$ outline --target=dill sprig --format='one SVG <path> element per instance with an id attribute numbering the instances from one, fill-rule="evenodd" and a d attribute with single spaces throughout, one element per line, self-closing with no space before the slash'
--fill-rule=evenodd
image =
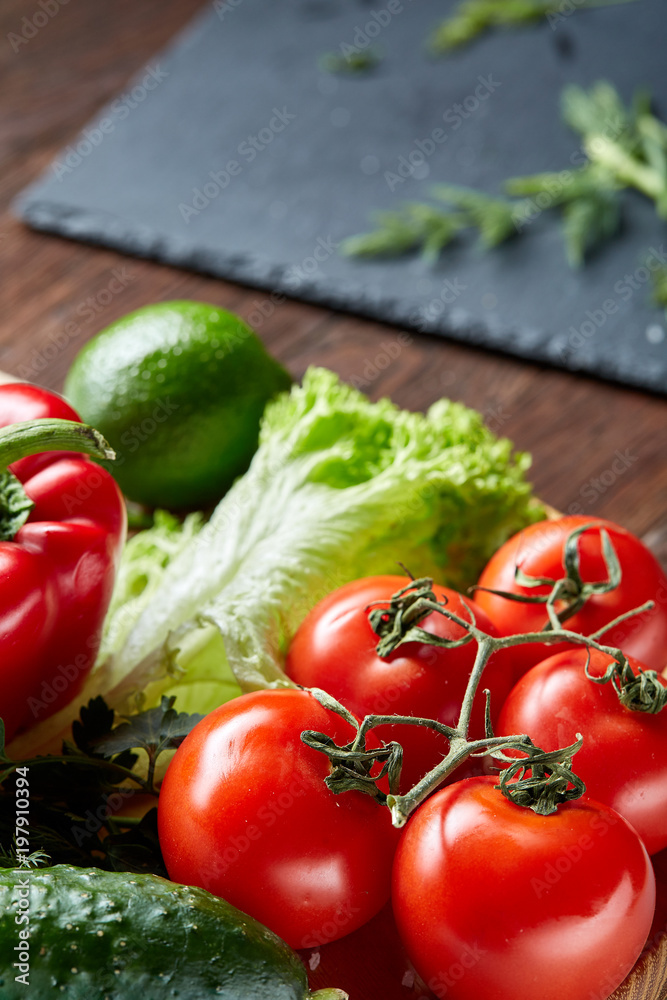
<path id="1" fill-rule="evenodd" d="M 463 0 L 452 14 L 433 29 L 428 41 L 430 51 L 440 55 L 469 44 L 480 36 L 490 31 L 532 25 L 546 19 L 553 27 L 562 18 L 569 16 L 571 9 L 564 10 L 563 0 Z M 631 2 L 631 0 L 577 0 L 577 10 L 610 6 Z"/>
<path id="2" fill-rule="evenodd" d="M 654 201 L 659 218 L 667 219 L 667 126 L 651 113 L 649 94 L 637 93 L 631 107 L 626 107 L 612 85 L 602 80 L 588 90 L 573 85 L 565 88 L 561 98 L 561 111 L 564 121 L 582 137 L 583 165 L 565 170 L 512 178 L 503 184 L 508 197 L 497 197 L 472 189 L 440 184 L 431 189 L 433 199 L 447 203 L 444 209 L 425 203 L 411 203 L 396 210 L 377 213 L 375 231 L 345 240 L 341 250 L 348 255 L 398 255 L 420 249 L 429 260 L 466 230 L 477 230 L 480 246 L 491 249 L 523 231 L 542 213 L 556 209 L 561 216 L 566 255 L 571 266 L 580 266 L 596 249 L 615 236 L 620 227 L 623 191 L 630 187 Z M 667 277 L 663 289 L 667 300 Z"/>
<path id="3" fill-rule="evenodd" d="M 426 260 L 435 261 L 442 250 L 455 239 L 461 229 L 469 223 L 465 213 L 446 213 L 435 207 L 420 203 L 402 205 L 398 210 L 377 212 L 373 215 L 378 228 L 373 232 L 351 237 L 344 241 L 341 250 L 347 256 L 395 256 L 419 249 Z"/>

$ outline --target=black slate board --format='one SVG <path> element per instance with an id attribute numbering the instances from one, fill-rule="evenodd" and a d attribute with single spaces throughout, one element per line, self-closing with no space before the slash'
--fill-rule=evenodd
<path id="1" fill-rule="evenodd" d="M 18 211 L 31 226 L 203 271 L 263 288 L 662 392 L 667 391 L 667 343 L 664 314 L 651 305 L 647 272 L 636 271 L 649 247 L 667 256 L 667 228 L 641 196 L 628 196 L 624 235 L 578 272 L 567 267 L 557 220 L 548 213 L 531 225 L 528 235 L 486 255 L 469 246 L 448 250 L 435 266 L 416 258 L 369 262 L 345 259 L 332 249 L 342 238 L 368 228 L 369 210 L 424 196 L 433 181 L 467 184 L 495 193 L 506 176 L 570 167 L 578 150 L 577 139 L 559 122 L 558 95 L 566 82 L 590 83 L 609 76 L 627 100 L 638 86 L 648 86 L 661 102 L 667 77 L 665 0 L 648 0 L 565 16 L 554 25 L 493 35 L 443 61 L 424 57 L 426 32 L 454 5 L 435 0 L 219 0 L 206 8 L 168 50 L 149 64 L 122 98 L 108 106 L 19 200 Z M 318 66 L 319 55 L 371 37 L 386 57 L 373 74 L 334 77 Z M 386 179 L 420 147 L 428 154 L 410 177 L 392 185 Z M 422 145 L 438 127 L 447 135 L 443 142 Z M 237 165 L 227 183 L 223 172 L 231 160 Z"/>

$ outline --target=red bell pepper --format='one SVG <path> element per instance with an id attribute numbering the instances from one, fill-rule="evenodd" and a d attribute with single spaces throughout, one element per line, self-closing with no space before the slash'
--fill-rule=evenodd
<path id="1" fill-rule="evenodd" d="M 61 397 L 27 383 L 0 385 L 0 498 L 0 716 L 4 721 L 7 739 L 64 706 L 79 692 L 97 656 L 103 626 L 126 533 L 126 513 L 123 498 L 111 474 L 86 456 L 113 457 L 102 437 L 81 423 L 79 416 Z"/>

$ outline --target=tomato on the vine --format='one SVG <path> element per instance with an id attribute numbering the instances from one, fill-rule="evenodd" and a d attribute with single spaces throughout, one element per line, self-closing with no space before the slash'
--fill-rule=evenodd
<path id="1" fill-rule="evenodd" d="M 574 769 L 586 785 L 588 795 L 612 807 L 630 822 L 642 838 L 650 855 L 667 847 L 667 709 L 655 714 L 628 709 L 621 703 L 611 682 L 600 685 L 586 677 L 587 650 L 573 649 L 548 658 L 528 671 L 511 692 L 502 710 L 496 735 L 527 734 L 543 749 L 549 751 L 574 743 L 579 732 L 583 735 L 583 746 L 574 759 Z M 591 650 L 588 670 L 594 677 L 603 677 L 613 659 L 599 651 Z M 637 676 L 642 665 L 631 657 L 628 662 Z M 667 688 L 667 681 L 657 678 L 657 682 Z"/>
<path id="2" fill-rule="evenodd" d="M 608 592 L 589 596 L 582 608 L 562 624 L 564 628 L 585 634 L 594 632 L 624 613 L 653 599 L 656 606 L 616 626 L 603 635 L 605 645 L 621 648 L 651 668 L 660 671 L 667 665 L 667 579 L 654 556 L 636 536 L 618 525 L 604 519 L 581 516 L 569 516 L 535 523 L 509 539 L 493 556 L 481 574 L 478 586 L 525 596 L 548 595 L 551 589 L 548 584 L 528 588 L 516 582 L 515 575 L 516 568 L 531 577 L 558 580 L 566 574 L 563 559 L 565 542 L 571 532 L 587 524 L 595 525 L 582 533 L 578 539 L 581 579 L 585 584 L 608 579 L 602 547 L 600 529 L 605 527 L 619 560 L 622 576 L 620 584 Z M 548 620 L 545 605 L 540 603 L 522 603 L 478 589 L 474 597 L 503 636 L 541 630 Z M 516 678 L 547 656 L 564 649 L 564 645 L 527 644 L 513 648 Z"/>
<path id="3" fill-rule="evenodd" d="M 398 838 L 388 810 L 360 791 L 334 795 L 323 782 L 331 770 L 327 757 L 301 742 L 302 730 L 324 731 L 341 745 L 354 737 L 352 726 L 334 713 L 322 707 L 308 691 L 282 689 L 255 692 L 238 697 L 210 713 L 188 735 L 171 761 L 160 793 L 158 815 L 160 843 L 169 875 L 174 881 L 204 887 L 259 920 L 295 948 L 310 948 L 352 932 L 376 914 L 389 898 L 392 860 Z"/>
<path id="4" fill-rule="evenodd" d="M 472 777 L 437 792 L 418 809 L 408 823 L 396 853 L 392 888 L 393 906 L 399 932 L 417 971 L 437 996 L 460 1000 L 584 1000 L 607 997 L 618 987 L 638 959 L 650 928 L 655 904 L 655 879 L 650 860 L 638 835 L 624 819 L 608 807 L 587 799 L 564 803 L 553 815 L 542 816 L 509 801 L 494 786 L 493 776 Z"/>
<path id="5" fill-rule="evenodd" d="M 389 604 L 390 598 L 408 583 L 404 577 L 387 575 L 356 580 L 331 593 L 310 612 L 297 631 L 287 654 L 286 672 L 302 686 L 323 688 L 360 719 L 369 714 L 427 717 L 454 727 L 457 723 L 465 690 L 478 649 L 475 640 L 456 648 L 435 647 L 418 641 L 404 642 L 384 659 L 375 651 L 380 639 L 370 625 L 368 611 L 372 606 Z M 401 791 L 407 791 L 447 753 L 448 741 L 443 735 L 422 727 L 403 725 L 382 725 L 372 731 L 384 742 L 395 740 L 403 746 L 404 754 Z M 504 651 L 491 657 L 473 706 L 470 731 L 471 739 L 484 737 L 484 687 L 491 691 L 492 718 L 496 718 L 512 684 L 511 660 Z M 446 601 L 446 608 L 469 622 L 471 610 L 479 627 L 495 636 L 495 628 L 476 603 L 443 586 L 434 585 L 433 590 L 439 601 Z M 419 622 L 419 627 L 439 637 L 457 640 L 465 635 L 465 628 L 434 611 Z"/>

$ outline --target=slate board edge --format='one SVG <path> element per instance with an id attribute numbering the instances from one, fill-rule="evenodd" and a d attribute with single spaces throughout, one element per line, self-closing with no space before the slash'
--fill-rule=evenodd
<path id="1" fill-rule="evenodd" d="M 12 205 L 14 213 L 31 228 L 95 246 L 105 247 L 143 259 L 152 259 L 162 263 L 238 283 L 267 292 L 280 292 L 291 298 L 375 321 L 404 327 L 422 334 L 444 337 L 471 346 L 479 346 L 501 355 L 507 355 L 558 370 L 609 381 L 621 386 L 666 395 L 667 389 L 658 376 L 654 381 L 644 375 L 636 379 L 630 371 L 619 374 L 614 365 L 605 365 L 599 358 L 593 366 L 556 363 L 550 355 L 533 342 L 529 351 L 486 343 L 482 331 L 478 336 L 479 321 L 461 317 L 456 323 L 452 323 L 451 310 L 445 310 L 437 320 L 425 327 L 422 319 L 418 324 L 411 310 L 404 308 L 399 300 L 383 300 L 382 310 L 364 302 L 357 294 L 352 308 L 344 292 L 332 292 L 330 287 L 324 290 L 315 283 L 306 281 L 297 288 L 278 277 L 279 266 L 245 255 L 229 255 L 219 251 L 198 253 L 189 249 L 182 251 L 166 245 L 166 240 L 151 232 L 143 235 L 117 218 L 110 220 L 107 215 L 68 209 L 35 199 L 30 186 L 22 192 Z M 97 235 L 103 231 L 104 240 Z"/>

